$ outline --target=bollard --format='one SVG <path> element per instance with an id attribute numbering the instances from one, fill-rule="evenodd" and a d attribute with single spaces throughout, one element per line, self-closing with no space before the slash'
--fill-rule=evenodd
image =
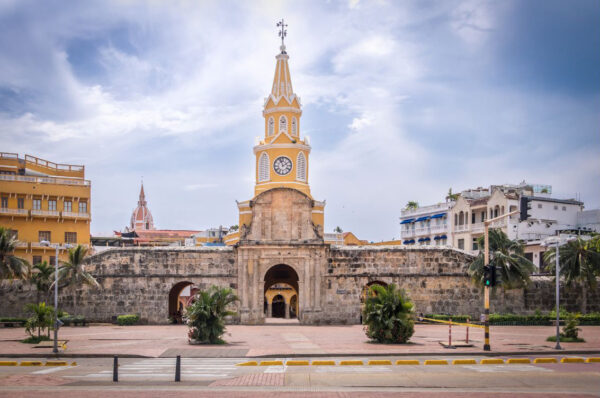
<path id="1" fill-rule="evenodd" d="M 176 358 L 176 362 L 175 377 L 175 382 L 180 382 L 180 374 L 181 360 L 181 356 L 178 355 Z"/>
<path id="2" fill-rule="evenodd" d="M 452 320 L 453 319 L 449 318 L 449 334 L 448 347 L 452 347 L 451 330 Z"/>
<path id="3" fill-rule="evenodd" d="M 466 339 L 465 341 L 467 345 L 469 342 L 469 326 L 468 326 L 470 322 L 470 318 L 467 318 L 466 335 Z"/>
<path id="4" fill-rule="evenodd" d="M 118 382 L 118 357 L 116 356 L 114 356 L 113 367 L 113 382 Z"/>

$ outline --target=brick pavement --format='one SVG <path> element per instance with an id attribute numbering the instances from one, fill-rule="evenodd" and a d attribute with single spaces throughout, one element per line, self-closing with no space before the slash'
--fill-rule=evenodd
<path id="1" fill-rule="evenodd" d="M 482 353 L 483 330 L 471 328 L 470 335 L 475 347 L 448 350 L 442 347 L 438 341 L 447 341 L 448 327 L 443 325 L 416 325 L 415 333 L 409 345 L 390 345 L 374 344 L 368 341 L 361 325 L 332 326 L 266 325 L 262 326 L 230 325 L 224 338 L 228 344 L 213 346 L 190 346 L 187 342 L 187 328 L 182 325 L 138 326 L 112 326 L 66 327 L 60 330 L 59 338 L 68 340 L 66 353 L 73 355 L 133 355 L 155 357 L 166 355 L 170 356 L 179 354 L 188 357 L 213 357 L 321 355 L 399 355 L 415 353 L 448 354 L 459 352 L 464 353 Z M 491 328 L 491 338 L 492 350 L 496 352 L 512 352 L 553 351 L 554 343 L 544 341 L 546 337 L 554 334 L 554 327 L 521 327 L 497 326 Z M 38 348 L 18 342 L 26 336 L 23 328 L 2 328 L 0 332 L 0 353 L 4 355 L 51 355 L 51 348 Z M 600 326 L 582 326 L 581 336 L 586 339 L 586 343 L 562 343 L 565 350 L 600 350 Z M 455 327 L 453 329 L 453 340 L 464 340 L 464 327 Z"/>

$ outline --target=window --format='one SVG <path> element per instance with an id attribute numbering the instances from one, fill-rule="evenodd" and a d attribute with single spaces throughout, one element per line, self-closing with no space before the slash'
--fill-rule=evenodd
<path id="1" fill-rule="evenodd" d="M 303 152 L 301 152 L 298 154 L 296 166 L 297 168 L 297 180 L 302 181 L 306 181 L 306 161 L 305 156 Z"/>
<path id="2" fill-rule="evenodd" d="M 472 215 L 471 219 L 471 223 L 474 224 L 475 224 L 476 220 L 476 214 L 472 212 L 471 217 Z"/>
<path id="3" fill-rule="evenodd" d="M 49 259 L 49 265 L 54 266 L 55 264 L 56 259 L 55 256 L 50 256 Z"/>
<path id="4" fill-rule="evenodd" d="M 562 206 L 562 211 L 566 211 L 566 206 Z"/>
<path id="5" fill-rule="evenodd" d="M 484 210 L 482 213 L 481 211 L 481 222 L 484 222 L 485 220 L 485 216 L 486 214 Z"/>
<path id="6" fill-rule="evenodd" d="M 51 240 L 51 232 L 49 231 L 39 231 L 39 242 L 46 241 L 50 242 Z"/>
<path id="7" fill-rule="evenodd" d="M 542 208 L 542 204 L 541 203 L 537 205 L 538 209 L 541 209 Z"/>
<path id="8" fill-rule="evenodd" d="M 14 239 L 18 239 L 18 230 L 9 229 L 8 232 L 8 236 L 14 238 Z"/>
<path id="9" fill-rule="evenodd" d="M 72 202 L 70 201 L 64 201 L 64 211 L 68 212 L 72 212 Z"/>
<path id="10" fill-rule="evenodd" d="M 32 201 L 33 206 L 33 210 L 41 210 L 41 199 L 33 199 L 33 203 Z"/>
<path id="11" fill-rule="evenodd" d="M 274 134 L 274 120 L 271 116 L 268 121 L 268 134 L 269 136 Z"/>
<path id="12" fill-rule="evenodd" d="M 298 134 L 297 130 L 297 121 L 296 117 L 293 117 L 292 120 L 292 135 L 296 136 Z"/>
<path id="13" fill-rule="evenodd" d="M 87 213 L 87 202 L 81 202 L 80 200 L 79 205 L 79 213 Z"/>
<path id="14" fill-rule="evenodd" d="M 263 182 L 268 181 L 270 176 L 269 175 L 270 171 L 269 164 L 269 158 L 267 154 L 268 153 L 262 153 L 259 159 L 258 178 L 258 182 Z"/>
<path id="15" fill-rule="evenodd" d="M 48 210 L 51 211 L 56 211 L 56 200 L 48 200 Z"/>
<path id="16" fill-rule="evenodd" d="M 477 238 L 473 238 L 472 243 L 472 249 L 473 251 L 477 251 L 478 249 L 478 242 Z"/>
<path id="17" fill-rule="evenodd" d="M 17 205 L 18 209 L 24 209 L 24 198 L 18 198 L 17 201 Z"/>
<path id="18" fill-rule="evenodd" d="M 64 240 L 66 244 L 67 243 L 73 244 L 77 243 L 77 233 L 75 232 L 65 232 L 65 236 Z"/>
<path id="19" fill-rule="evenodd" d="M 281 116 L 279 122 L 279 132 L 287 132 L 287 119 L 285 116 Z"/>
<path id="20" fill-rule="evenodd" d="M 558 210 L 558 205 L 554 205 L 554 210 Z"/>
<path id="21" fill-rule="evenodd" d="M 36 265 L 42 263 L 42 257 L 40 256 L 33 256 L 33 260 L 32 261 L 33 265 Z"/>
<path id="22" fill-rule="evenodd" d="M 2 197 L 1 199 L 1 203 L 0 207 L 3 208 L 8 208 L 8 197 Z"/>
<path id="23" fill-rule="evenodd" d="M 458 248 L 462 250 L 464 250 L 464 239 L 458 239 Z"/>

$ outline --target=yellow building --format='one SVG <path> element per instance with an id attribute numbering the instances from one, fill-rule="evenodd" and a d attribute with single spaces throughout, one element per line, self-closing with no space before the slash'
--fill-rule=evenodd
<path id="1" fill-rule="evenodd" d="M 293 91 L 288 61 L 289 57 L 283 42 L 280 48 L 281 52 L 276 57 L 276 68 L 271 93 L 265 100 L 263 111 L 264 123 L 264 137 L 256 139 L 257 143 L 254 148 L 255 160 L 255 181 L 254 199 L 262 193 L 275 188 L 290 188 L 301 192 L 313 200 L 308 182 L 309 172 L 309 157 L 311 149 L 308 137 L 303 138 L 300 132 L 302 111 L 300 99 Z M 223 240 L 228 245 L 232 245 L 238 242 L 240 238 L 240 233 L 244 228 L 249 226 L 252 220 L 251 200 L 242 202 L 238 202 L 240 231 L 229 234 Z M 315 201 L 312 211 L 312 223 L 323 232 L 325 202 Z"/>
<path id="2" fill-rule="evenodd" d="M 54 245 L 60 245 L 59 260 L 67 260 L 66 245 L 90 245 L 90 233 L 91 185 L 89 180 L 85 180 L 85 167 L 78 165 L 58 164 L 28 155 L 20 159 L 16 153 L 0 152 L 0 225 L 10 230 L 19 241 L 15 254 L 33 264 L 46 260 L 53 265 L 55 253 Z M 53 247 L 48 247 L 46 241 Z"/>

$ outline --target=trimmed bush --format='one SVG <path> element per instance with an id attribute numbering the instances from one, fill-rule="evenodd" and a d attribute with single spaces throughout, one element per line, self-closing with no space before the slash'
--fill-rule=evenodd
<path id="1" fill-rule="evenodd" d="M 117 324 L 121 326 L 133 325 L 137 324 L 139 320 L 139 316 L 136 314 L 129 314 L 125 315 L 121 315 L 117 316 Z"/>

